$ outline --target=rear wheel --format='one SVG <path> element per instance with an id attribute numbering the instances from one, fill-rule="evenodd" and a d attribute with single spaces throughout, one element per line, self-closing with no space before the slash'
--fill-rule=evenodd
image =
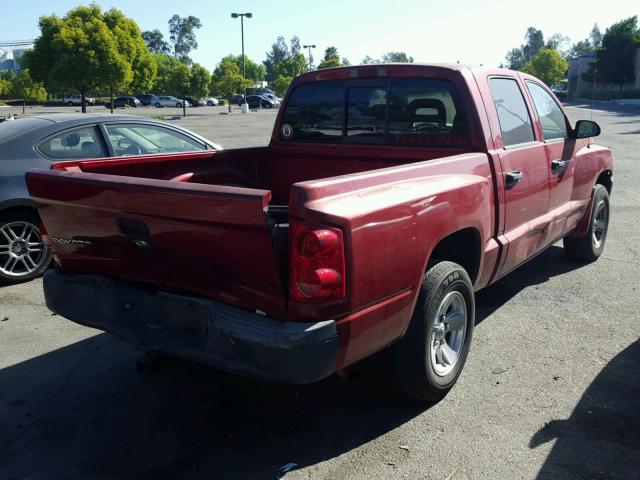
<path id="1" fill-rule="evenodd" d="M 18 283 L 31 280 L 43 274 L 51 260 L 52 252 L 43 244 L 39 229 L 41 222 L 37 215 L 30 213 L 19 213 L 0 216 L 0 282 L 7 283 Z"/>
<path id="2" fill-rule="evenodd" d="M 72 101 L 68 101 L 70 102 L 67 102 L 68 107 L 69 106 L 73 106 L 73 102 Z"/>
<path id="3" fill-rule="evenodd" d="M 584 236 L 580 237 L 565 237 L 563 240 L 564 249 L 567 256 L 572 259 L 587 262 L 593 262 L 597 260 L 603 252 L 607 234 L 610 214 L 610 208 L 609 195 L 607 189 L 602 185 L 596 184 L 593 196 L 593 206 L 588 230 Z"/>
<path id="4" fill-rule="evenodd" d="M 156 109 L 157 108 L 160 108 L 161 106 L 161 105 L 159 102 L 155 104 Z"/>
<path id="5" fill-rule="evenodd" d="M 434 402 L 443 398 L 455 384 L 466 361 L 472 338 L 475 319 L 475 307 L 472 283 L 466 271 L 456 263 L 445 261 L 436 264 L 428 270 L 423 280 L 418 299 L 409 327 L 402 341 L 392 347 L 391 360 L 393 382 L 402 393 L 411 398 L 424 402 Z"/>

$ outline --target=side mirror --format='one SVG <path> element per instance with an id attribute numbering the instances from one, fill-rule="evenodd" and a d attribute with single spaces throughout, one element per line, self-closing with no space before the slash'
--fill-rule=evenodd
<path id="1" fill-rule="evenodd" d="M 573 138 L 579 139 L 586 138 L 594 137 L 600 135 L 601 131 L 600 127 L 596 122 L 589 120 L 578 120 L 575 127 L 573 131 Z"/>

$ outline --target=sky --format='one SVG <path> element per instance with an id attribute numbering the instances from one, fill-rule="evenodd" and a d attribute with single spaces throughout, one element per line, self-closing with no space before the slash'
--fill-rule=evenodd
<path id="1" fill-rule="evenodd" d="M 316 49 L 312 51 L 317 64 L 327 46 L 336 46 L 341 56 L 356 64 L 366 55 L 377 58 L 390 51 L 404 51 L 418 62 L 438 62 L 474 64 L 497 66 L 502 62 L 507 51 L 523 43 L 526 30 L 531 25 L 541 30 L 546 38 L 557 32 L 568 36 L 572 43 L 587 38 L 595 22 L 603 32 L 614 22 L 640 13 L 640 1 L 620 0 L 537 0 L 528 2 L 499 0 L 410 0 L 406 1 L 354 0 L 281 0 L 277 1 L 183 0 L 101 0 L 96 2 L 105 10 L 115 6 L 137 22 L 142 30 L 160 29 L 168 41 L 168 20 L 174 14 L 199 17 L 203 26 L 197 31 L 198 49 L 190 55 L 197 62 L 211 70 L 228 53 L 240 54 L 241 48 L 240 21 L 229 16 L 233 12 L 252 12 L 253 18 L 245 20 L 245 52 L 253 61 L 262 61 L 279 34 L 288 39 L 297 34 L 302 44 L 316 44 Z M 5 9 L 0 41 L 30 39 L 39 36 L 38 17 L 54 13 L 62 17 L 72 7 L 89 3 L 76 0 L 29 0 L 19 3 L 14 0 L 0 0 L 0 5 L 14 5 L 14 9 Z"/>

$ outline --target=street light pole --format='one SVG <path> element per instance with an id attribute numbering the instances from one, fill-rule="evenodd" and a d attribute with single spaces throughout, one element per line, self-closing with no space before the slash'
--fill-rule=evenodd
<path id="1" fill-rule="evenodd" d="M 316 48 L 316 45 L 305 45 L 302 47 L 308 49 L 308 56 L 309 70 L 312 70 L 313 66 L 312 67 L 311 56 L 311 48 Z"/>
<path id="2" fill-rule="evenodd" d="M 244 17 L 252 18 L 252 12 L 248 12 L 246 13 L 232 13 L 231 16 L 232 18 L 236 18 L 240 17 L 241 21 L 241 33 L 242 55 L 242 75 L 245 80 L 246 78 L 246 65 L 244 49 L 244 28 L 243 23 Z M 246 103 L 247 91 L 246 86 L 244 89 L 244 103 Z"/>

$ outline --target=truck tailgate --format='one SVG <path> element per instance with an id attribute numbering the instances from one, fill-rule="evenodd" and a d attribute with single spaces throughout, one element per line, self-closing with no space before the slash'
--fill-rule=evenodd
<path id="1" fill-rule="evenodd" d="M 278 318 L 284 318 L 285 293 L 265 216 L 271 193 L 265 190 L 187 183 L 79 172 L 44 170 L 34 170 L 26 174 L 29 192 L 38 205 L 40 214 L 58 258 L 65 272 L 103 274 L 117 278 L 194 292 L 246 308 L 260 310 Z"/>

